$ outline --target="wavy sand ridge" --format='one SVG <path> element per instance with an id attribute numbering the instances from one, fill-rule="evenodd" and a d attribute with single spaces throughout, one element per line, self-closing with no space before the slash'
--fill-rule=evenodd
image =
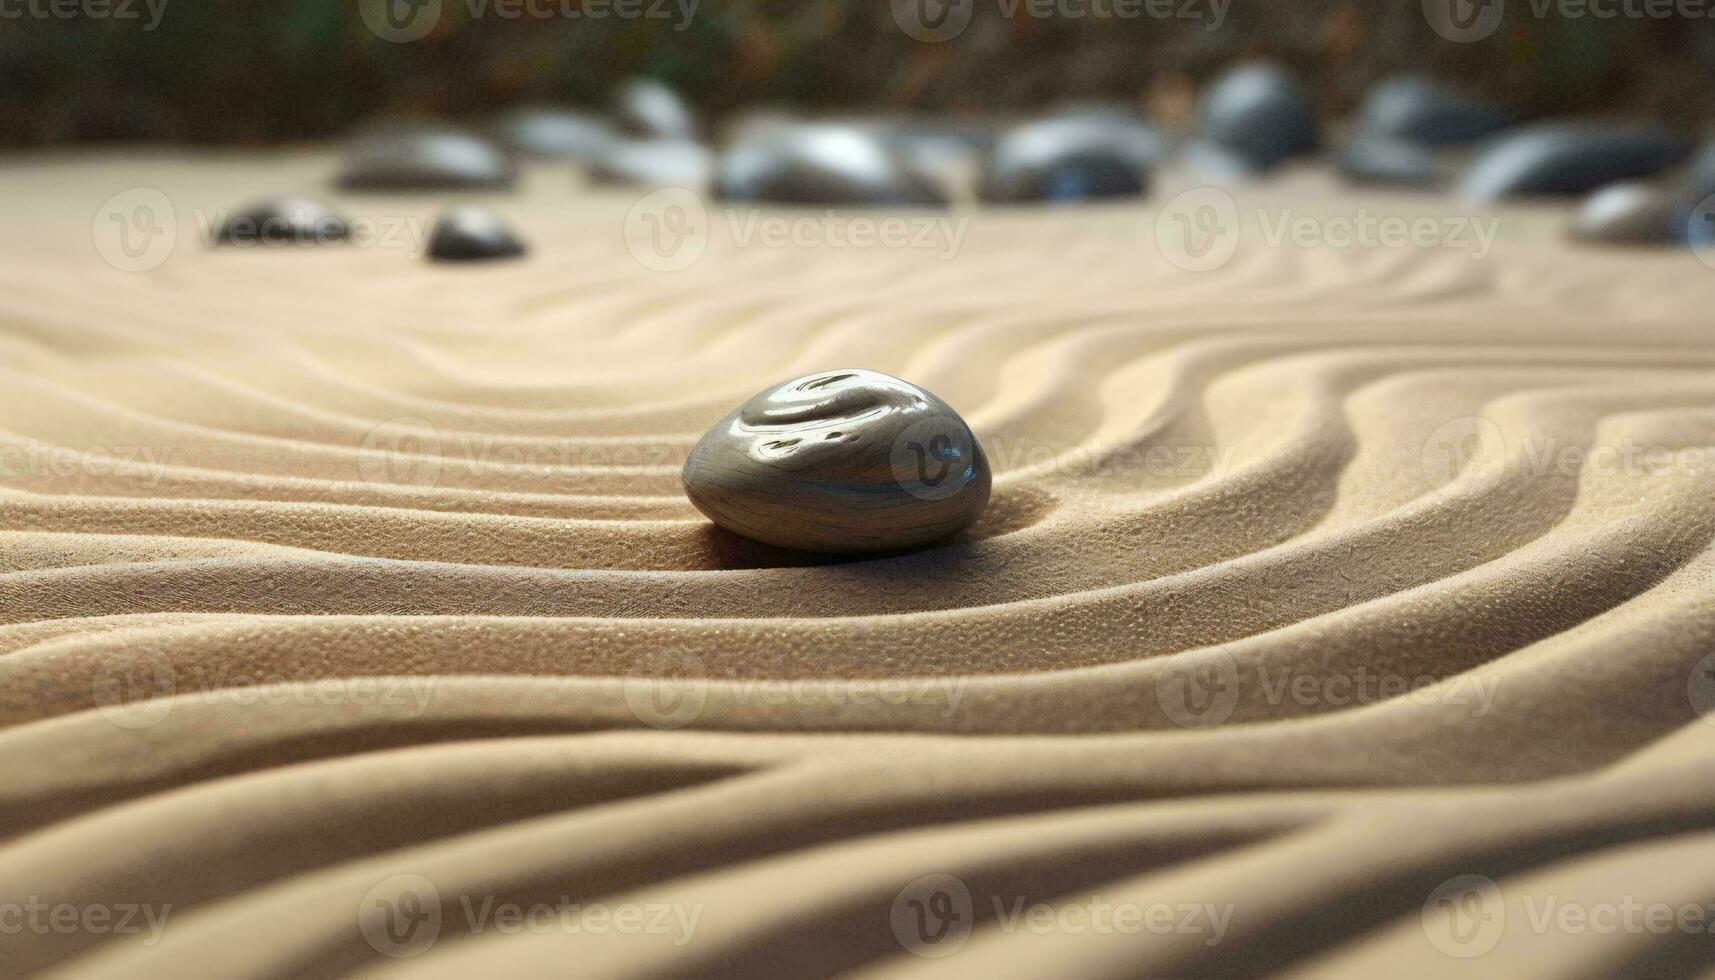
<path id="1" fill-rule="evenodd" d="M 500 206 L 536 245 L 527 261 L 480 269 L 428 268 L 398 246 L 217 252 L 195 241 L 197 216 L 273 186 L 314 186 L 326 163 L 48 165 L 4 176 L 24 225 L 0 271 L 0 720 L 0 908 L 138 909 L 132 926 L 0 929 L 0 954 L 14 972 L 88 976 L 1246 975 L 1698 976 L 1715 967 L 1708 938 L 1684 918 L 1715 901 L 1706 862 L 1715 828 L 1715 276 L 1692 255 L 1599 253 L 1562 245 L 1549 212 L 1504 212 L 1495 250 L 1272 246 L 1253 231 L 1225 266 L 1194 274 L 1164 260 L 1151 207 L 972 214 L 955 250 L 742 245 L 726 215 L 709 215 L 707 254 L 683 272 L 652 272 L 625 247 L 626 195 L 585 193 L 549 171 Z M 907 556 L 832 564 L 718 534 L 680 495 L 677 466 L 706 425 L 762 386 L 846 364 L 911 378 L 964 412 L 996 466 L 994 505 L 967 538 Z M 83 214 L 137 183 L 170 193 L 183 235 L 159 268 L 124 274 L 93 255 Z M 1306 174 L 1240 204 L 1328 217 L 1357 208 Z M 1672 929 L 1589 926 L 1624 900 L 1683 913 Z M 404 225 L 432 213 L 432 201 L 354 199 L 349 209 Z M 1436 216 L 1433 200 L 1367 200 L 1370 212 Z"/>

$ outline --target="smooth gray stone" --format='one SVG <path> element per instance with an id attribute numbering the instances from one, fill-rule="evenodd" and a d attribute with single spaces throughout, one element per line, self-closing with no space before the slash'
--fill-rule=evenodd
<path id="1" fill-rule="evenodd" d="M 1371 87 L 1357 113 L 1360 128 L 1368 134 L 1434 145 L 1471 143 L 1490 136 L 1509 125 L 1509 119 L 1501 110 L 1470 97 L 1447 85 L 1426 78 L 1407 77 L 1385 80 Z"/>
<path id="2" fill-rule="evenodd" d="M 620 89 L 615 98 L 614 116 L 624 134 L 643 139 L 668 139 L 693 140 L 698 137 L 698 127 L 692 110 L 672 88 L 655 79 L 641 78 L 628 81 Z"/>
<path id="3" fill-rule="evenodd" d="M 1401 140 L 1366 135 L 1354 140 L 1346 146 L 1337 159 L 1337 168 L 1345 178 L 1356 183 L 1427 187 L 1440 183 L 1444 176 L 1431 153 L 1421 145 Z"/>
<path id="4" fill-rule="evenodd" d="M 425 253 L 430 259 L 440 261 L 481 261 L 516 257 L 525 254 L 525 246 L 512 230 L 490 209 L 466 204 L 448 209 L 436 220 Z"/>
<path id="5" fill-rule="evenodd" d="M 516 154 L 542 160 L 569 160 L 588 162 L 597 159 L 618 136 L 612 125 L 604 119 L 575 111 L 543 107 L 525 107 L 505 113 L 492 127 L 493 136 L 503 145 Z"/>
<path id="6" fill-rule="evenodd" d="M 216 243 L 235 245 L 299 243 L 304 244 L 339 242 L 347 239 L 349 230 L 346 220 L 318 200 L 299 196 L 279 196 L 258 201 L 228 216 L 217 233 Z"/>
<path id="7" fill-rule="evenodd" d="M 462 131 L 406 126 L 378 130 L 352 140 L 345 148 L 338 184 L 347 190 L 388 191 L 488 190 L 511 188 L 516 176 L 516 167 L 508 155 L 492 142 Z"/>
<path id="8" fill-rule="evenodd" d="M 1561 123 L 1530 126 L 1503 134 L 1480 151 L 1461 181 L 1460 194 L 1476 202 L 1490 202 L 1514 196 L 1582 194 L 1619 181 L 1653 176 L 1682 162 L 1691 150 L 1686 142 L 1659 128 L 1646 125 L 1608 125 Z"/>
<path id="9" fill-rule="evenodd" d="M 1265 61 L 1240 65 L 1213 82 L 1199 109 L 1199 129 L 1201 137 L 1245 158 L 1254 169 L 1265 172 L 1290 157 L 1310 152 L 1317 145 L 1316 124 L 1300 85 L 1280 66 Z"/>
<path id="10" fill-rule="evenodd" d="M 934 395 L 899 379 L 865 369 L 820 371 L 764 390 L 715 424 L 693 449 L 681 474 L 688 497 L 697 508 L 726 530 L 769 544 L 806 551 L 853 553 L 898 551 L 945 539 L 969 527 L 986 507 L 992 486 L 989 465 L 974 435 L 957 413 Z"/>
<path id="11" fill-rule="evenodd" d="M 1168 153 L 1170 142 L 1156 130 L 1138 121 L 1093 111 L 1028 123 L 1007 132 L 998 141 L 986 160 L 979 188 L 980 198 L 993 203 L 1060 203 L 1142 195 L 1149 189 L 1149 167 Z"/>
<path id="12" fill-rule="evenodd" d="M 715 176 L 716 194 L 724 200 L 768 202 L 801 205 L 897 206 L 944 206 L 948 199 L 946 193 L 921 174 L 909 167 L 883 139 L 856 127 L 833 124 L 784 124 L 760 129 L 731 146 L 721 156 Z"/>
<path id="13" fill-rule="evenodd" d="M 591 167 L 590 178 L 597 183 L 700 189 L 706 187 L 710 180 L 714 164 L 711 152 L 701 144 L 686 140 L 661 139 L 657 140 L 621 140 L 613 143 Z"/>
<path id="14" fill-rule="evenodd" d="M 1620 183 L 1603 188 L 1585 200 L 1573 218 L 1569 229 L 1574 238 L 1591 242 L 1639 245 L 1670 245 L 1686 243 L 1690 206 L 1670 194 L 1650 185 L 1637 183 Z"/>

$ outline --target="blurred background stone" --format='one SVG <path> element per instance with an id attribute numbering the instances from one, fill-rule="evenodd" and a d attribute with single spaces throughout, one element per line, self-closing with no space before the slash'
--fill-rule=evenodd
<path id="1" fill-rule="evenodd" d="M 1324 116 L 1342 118 L 1377 80 L 1404 75 L 1430 75 L 1479 94 L 1516 119 L 1623 112 L 1686 127 L 1715 121 L 1715 29 L 1671 18 L 1537 18 L 1525 4 L 1509 4 L 1495 33 L 1469 43 L 1453 44 L 1436 35 L 1417 2 L 1384 4 L 1346 0 L 1232 3 L 1217 24 L 1207 3 L 1191 6 L 1198 18 L 1006 18 L 1000 4 L 977 3 L 970 24 L 955 38 L 935 45 L 914 40 L 894 21 L 889 3 L 780 0 L 699 4 L 687 19 L 672 5 L 659 17 L 505 18 L 448 0 L 426 36 L 406 44 L 384 40 L 368 27 L 355 0 L 171 0 L 158 22 L 95 18 L 7 20 L 0 34 L 0 145 L 116 140 L 255 145 L 330 139 L 358 121 L 384 114 L 486 121 L 503 110 L 533 103 L 606 110 L 623 79 L 648 75 L 668 82 L 707 119 L 760 100 L 789 103 L 809 112 L 858 107 L 1037 114 L 1066 98 L 1123 101 L 1173 125 L 1192 94 L 1237 60 L 1268 57 L 1290 68 Z"/>

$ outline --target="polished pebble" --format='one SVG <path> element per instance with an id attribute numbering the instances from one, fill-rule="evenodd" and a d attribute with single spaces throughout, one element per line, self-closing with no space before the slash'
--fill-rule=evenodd
<path id="1" fill-rule="evenodd" d="M 1356 138 L 1346 145 L 1337 158 L 1336 165 L 1342 176 L 1355 183 L 1421 187 L 1433 186 L 1441 182 L 1444 176 L 1432 153 L 1422 145 L 1402 140 L 1373 136 Z"/>
<path id="2" fill-rule="evenodd" d="M 755 127 L 751 135 L 739 139 L 721 155 L 715 178 L 716 193 L 724 200 L 807 205 L 887 206 L 940 206 L 948 203 L 946 193 L 908 165 L 882 138 L 857 127 L 835 124 L 803 124 L 781 123 Z"/>
<path id="3" fill-rule="evenodd" d="M 631 79 L 620 87 L 614 102 L 614 116 L 620 127 L 627 135 L 642 139 L 669 139 L 692 140 L 698 138 L 698 128 L 694 114 L 676 91 L 658 80 L 647 78 Z"/>
<path id="4" fill-rule="evenodd" d="M 1467 144 L 1487 137 L 1506 127 L 1510 121 L 1504 112 L 1441 82 L 1419 77 L 1405 77 L 1380 81 L 1368 91 L 1357 113 L 1360 128 L 1368 135 L 1404 140 L 1431 145 Z"/>
<path id="5" fill-rule="evenodd" d="M 1006 133 L 997 142 L 986 161 L 979 188 L 980 198 L 993 203 L 1059 203 L 1142 195 L 1149 187 L 1149 166 L 1166 155 L 1169 145 L 1167 139 L 1147 124 L 1103 112 L 1084 112 L 1027 123 Z"/>
<path id="6" fill-rule="evenodd" d="M 706 147 L 694 141 L 671 139 L 638 140 L 622 139 L 611 144 L 591 166 L 590 178 L 597 183 L 700 189 L 709 184 L 714 166 L 713 155 Z"/>
<path id="7" fill-rule="evenodd" d="M 1620 183 L 1603 188 L 1592 195 L 1582 204 L 1573 218 L 1569 229 L 1573 237 L 1590 242 L 1638 245 L 1671 245 L 1685 242 L 1690 207 L 1670 193 L 1646 184 Z"/>
<path id="8" fill-rule="evenodd" d="M 523 255 L 526 250 L 521 240 L 493 211 L 482 207 L 465 205 L 450 208 L 438 218 L 431 233 L 426 252 L 428 258 L 439 261 L 478 261 L 511 258 Z"/>
<path id="9" fill-rule="evenodd" d="M 1199 108 L 1199 131 L 1203 138 L 1244 158 L 1253 169 L 1265 172 L 1290 157 L 1310 152 L 1317 144 L 1316 127 L 1311 110 L 1298 83 L 1280 66 L 1267 62 L 1253 62 L 1233 69 L 1212 84 Z"/>
<path id="10" fill-rule="evenodd" d="M 1583 194 L 1615 182 L 1652 176 L 1682 162 L 1689 154 L 1689 144 L 1665 131 L 1649 125 L 1612 125 L 1559 123 L 1535 125 L 1510 131 L 1484 147 L 1471 164 L 1460 184 L 1461 195 L 1475 202 L 1489 202 L 1516 196 Z"/>
<path id="11" fill-rule="evenodd" d="M 567 160 L 587 163 L 598 158 L 617 137 L 613 126 L 604 119 L 571 110 L 542 107 L 524 107 L 504 113 L 492 126 L 491 133 L 502 145 L 518 155 L 541 160 Z"/>
<path id="12" fill-rule="evenodd" d="M 404 126 L 372 132 L 351 141 L 344 150 L 338 184 L 347 190 L 382 191 L 493 190 L 510 188 L 516 177 L 516 167 L 508 155 L 495 144 L 474 135 L 455 130 Z"/>
<path id="13" fill-rule="evenodd" d="M 304 244 L 329 243 L 347 240 L 349 233 L 347 222 L 323 203 L 311 198 L 296 196 L 279 196 L 258 201 L 228 216 L 219 229 L 216 239 L 218 244 L 234 245 L 299 243 Z"/>
<path id="14" fill-rule="evenodd" d="M 971 430 L 953 409 L 925 390 L 893 377 L 859 368 L 819 372 L 777 385 L 756 395 L 713 426 L 694 447 L 683 469 L 683 483 L 691 502 L 718 525 L 743 536 L 782 547 L 828 553 L 886 552 L 912 548 L 949 537 L 972 525 L 987 504 L 992 486 L 989 465 Z"/>

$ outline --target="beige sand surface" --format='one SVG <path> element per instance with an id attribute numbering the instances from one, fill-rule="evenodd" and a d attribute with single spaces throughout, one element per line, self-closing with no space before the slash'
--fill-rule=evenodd
<path id="1" fill-rule="evenodd" d="M 1715 282 L 1692 254 L 1596 251 L 1563 243 L 1556 210 L 1503 210 L 1494 250 L 1270 244 L 1261 227 L 1287 216 L 1445 216 L 1433 197 L 1348 197 L 1312 172 L 1238 195 L 1246 236 L 1225 265 L 1191 272 L 1163 258 L 1153 203 L 1058 212 L 961 212 L 958 248 L 738 243 L 747 215 L 693 214 L 697 262 L 661 272 L 633 192 L 591 191 L 548 169 L 496 204 L 534 244 L 526 262 L 434 269 L 410 254 L 432 200 L 340 197 L 393 240 L 338 249 L 208 250 L 198 226 L 262 191 L 319 189 L 330 162 L 306 158 L 34 162 L 0 170 L 9 230 L 0 253 L 0 972 L 74 977 L 994 976 L 1698 977 L 1715 961 Z M 997 470 L 993 507 L 968 539 L 905 557 L 829 565 L 717 534 L 679 494 L 678 461 L 707 425 L 760 387 L 815 369 L 875 368 L 923 384 L 967 415 Z M 102 260 L 104 200 L 139 186 L 166 192 L 179 240 L 159 266 L 131 273 Z"/>

